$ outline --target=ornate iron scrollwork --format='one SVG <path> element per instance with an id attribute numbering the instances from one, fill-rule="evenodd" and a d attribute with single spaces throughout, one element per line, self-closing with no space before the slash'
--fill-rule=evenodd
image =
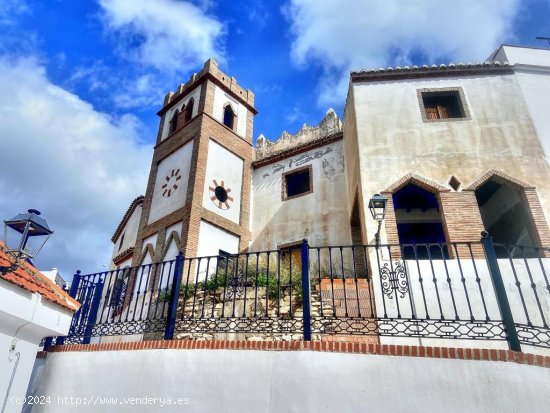
<path id="1" fill-rule="evenodd" d="M 401 298 L 404 298 L 409 290 L 408 281 L 405 268 L 400 261 L 396 261 L 394 264 L 393 271 L 386 262 L 380 270 L 383 293 L 392 299 L 393 292 L 399 293 Z"/>
<path id="2" fill-rule="evenodd" d="M 241 269 L 238 272 L 232 275 L 228 282 L 227 289 L 225 295 L 225 299 L 231 299 L 234 297 L 240 298 L 244 295 L 245 287 L 246 287 L 245 278 Z"/>

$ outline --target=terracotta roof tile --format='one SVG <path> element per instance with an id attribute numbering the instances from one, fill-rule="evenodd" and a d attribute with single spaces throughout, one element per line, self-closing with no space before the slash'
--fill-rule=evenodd
<path id="1" fill-rule="evenodd" d="M 81 304 L 72 298 L 56 284 L 27 262 L 23 262 L 21 266 L 14 271 L 10 272 L 5 275 L 0 275 L 0 278 L 32 293 L 37 292 L 45 299 L 74 312 L 78 310 Z M 0 241 L 0 266 L 10 266 L 12 262 L 6 252 L 4 244 Z"/>

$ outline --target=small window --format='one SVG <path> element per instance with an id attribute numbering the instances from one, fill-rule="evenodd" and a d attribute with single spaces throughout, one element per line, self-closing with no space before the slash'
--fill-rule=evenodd
<path id="1" fill-rule="evenodd" d="M 461 184 L 460 180 L 453 175 L 449 180 L 448 185 L 456 191 L 458 191 L 460 188 L 462 184 Z"/>
<path id="2" fill-rule="evenodd" d="M 234 130 L 235 118 L 236 116 L 231 105 L 227 104 L 224 108 L 223 118 L 223 122 L 225 126 L 229 127 L 230 129 Z"/>
<path id="3" fill-rule="evenodd" d="M 185 109 L 185 113 L 184 122 L 186 123 L 190 121 L 192 117 L 194 103 L 194 99 L 192 97 L 187 104 L 186 108 Z"/>
<path id="4" fill-rule="evenodd" d="M 313 192 L 312 181 L 312 170 L 311 166 L 307 166 L 307 167 L 285 173 L 282 180 L 283 184 L 283 200 L 291 199 L 297 197 L 309 194 Z"/>
<path id="5" fill-rule="evenodd" d="M 177 127 L 177 119 L 178 121 L 179 110 L 176 110 L 170 120 L 168 133 L 170 134 L 176 131 Z"/>
<path id="6" fill-rule="evenodd" d="M 428 122 L 458 119 L 465 119 L 469 117 L 467 110 L 464 103 L 464 97 L 460 88 L 456 88 L 452 89 L 444 89 L 440 90 L 426 89 L 419 91 L 419 99 L 422 111 L 423 121 Z"/>
<path id="7" fill-rule="evenodd" d="M 118 251 L 120 251 L 122 246 L 124 242 L 124 238 L 125 234 L 124 232 L 121 237 L 118 249 Z"/>

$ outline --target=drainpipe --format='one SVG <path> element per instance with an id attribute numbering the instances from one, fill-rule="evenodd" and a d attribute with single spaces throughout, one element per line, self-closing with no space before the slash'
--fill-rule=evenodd
<path id="1" fill-rule="evenodd" d="M 38 293 L 33 293 L 34 299 L 35 297 L 33 311 L 30 320 L 23 323 L 18 327 L 13 337 L 8 353 L 8 362 L 12 362 L 15 357 L 15 362 L 7 388 L 5 397 L 3 401 L 1 413 L 5 413 L 5 411 L 11 390 L 15 377 L 21 355 L 19 351 L 15 352 L 17 345 L 17 336 L 22 329 L 28 325 L 31 324 L 34 319 L 35 313 L 39 303 L 40 303 L 40 297 Z"/>
<path id="2" fill-rule="evenodd" d="M 5 397 L 3 403 L 1 413 L 4 413 L 9 397 L 11 389 L 15 376 L 20 358 L 20 352 L 15 352 L 16 347 L 17 343 L 17 339 L 14 337 L 10 346 L 8 358 L 8 362 L 12 362 L 14 357 L 16 358 L 14 365 L 8 385 Z M 23 324 L 20 328 L 24 326 Z"/>

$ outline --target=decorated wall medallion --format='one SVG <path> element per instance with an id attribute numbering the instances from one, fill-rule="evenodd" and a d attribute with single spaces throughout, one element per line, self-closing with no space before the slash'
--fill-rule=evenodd
<path id="1" fill-rule="evenodd" d="M 177 190 L 178 186 L 178 182 L 181 178 L 180 169 L 172 169 L 170 174 L 165 177 L 166 182 L 161 187 L 163 191 L 162 196 L 168 198 Z"/>
<path id="2" fill-rule="evenodd" d="M 210 194 L 210 198 L 212 201 L 218 208 L 226 210 L 230 208 L 232 201 L 233 203 L 233 198 L 228 194 L 231 192 L 231 188 L 226 188 L 223 180 L 222 179 L 219 185 L 216 179 L 212 180 L 213 185 L 209 186 Z"/>

